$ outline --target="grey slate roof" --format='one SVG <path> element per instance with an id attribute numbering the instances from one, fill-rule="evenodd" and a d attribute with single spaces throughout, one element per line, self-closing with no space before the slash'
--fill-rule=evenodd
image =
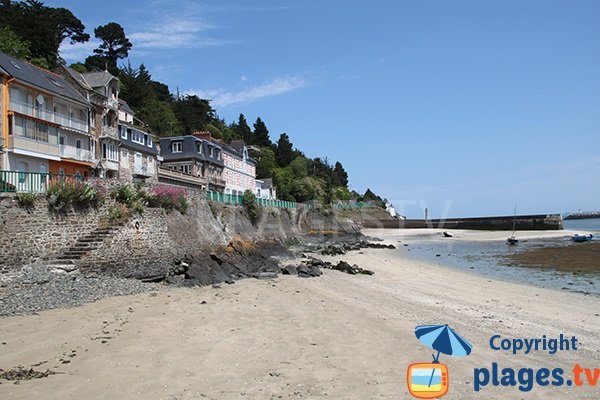
<path id="1" fill-rule="evenodd" d="M 83 75 L 77 71 L 69 67 L 65 66 L 63 66 L 64 70 L 86 90 L 93 90 Z"/>
<path id="2" fill-rule="evenodd" d="M 223 151 L 223 146 L 206 140 L 201 139 L 191 135 L 186 136 L 170 137 L 160 139 L 160 152 L 165 162 L 191 159 L 195 159 L 209 162 L 221 166 L 225 165 L 222 159 L 215 158 L 216 152 L 213 152 L 213 157 L 209 156 L 208 146 L 212 146 Z M 182 142 L 182 152 L 173 154 L 171 144 L 174 142 Z M 202 146 L 201 153 L 198 153 L 197 148 L 198 143 Z"/>
<path id="3" fill-rule="evenodd" d="M 106 86 L 110 81 L 117 78 L 111 74 L 107 71 L 102 71 L 98 72 L 93 72 L 82 74 L 90 86 L 94 88 Z"/>
<path id="4" fill-rule="evenodd" d="M 28 63 L 24 61 L 12 57 L 0 51 L 0 67 L 13 77 L 32 86 L 40 88 L 49 92 L 79 103 L 86 106 L 91 104 L 61 76 Z"/>
<path id="5" fill-rule="evenodd" d="M 132 114 L 132 115 L 135 114 L 133 110 L 130 107 L 127 102 L 122 99 L 119 99 L 118 101 L 119 105 L 119 109 L 121 109 L 126 112 Z"/>
<path id="6" fill-rule="evenodd" d="M 132 125 L 119 122 L 119 138 L 121 146 L 126 147 L 130 149 L 155 156 L 159 154 L 159 152 L 156 146 L 156 143 L 152 142 L 152 146 L 148 146 L 146 141 L 146 144 L 142 144 L 132 141 L 131 135 L 128 133 L 126 134 L 127 138 L 122 138 L 122 130 L 129 128 L 133 131 L 141 132 L 146 138 L 152 138 L 152 135 Z"/>

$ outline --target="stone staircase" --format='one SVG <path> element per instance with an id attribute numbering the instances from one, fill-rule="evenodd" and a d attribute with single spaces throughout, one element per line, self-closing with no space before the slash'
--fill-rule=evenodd
<path id="1" fill-rule="evenodd" d="M 93 251 L 97 249 L 107 238 L 111 237 L 115 230 L 114 228 L 104 227 L 100 227 L 87 234 L 77 239 L 77 241 L 70 247 L 64 250 L 49 260 L 46 264 L 49 269 L 57 271 L 71 272 L 77 269 L 79 262 Z"/>

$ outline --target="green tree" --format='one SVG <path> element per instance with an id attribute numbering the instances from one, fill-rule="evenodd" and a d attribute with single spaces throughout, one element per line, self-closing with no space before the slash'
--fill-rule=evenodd
<path id="1" fill-rule="evenodd" d="M 195 95 L 187 95 L 182 97 L 178 96 L 173 105 L 173 110 L 183 129 L 183 134 L 189 134 L 199 130 L 205 130 L 208 124 L 216 121 L 216 115 L 208 100 L 202 99 Z"/>
<path id="2" fill-rule="evenodd" d="M 271 148 L 261 148 L 258 152 L 250 150 L 250 156 L 258 161 L 256 168 L 256 174 L 257 178 L 273 178 L 273 172 L 277 167 L 277 163 L 275 159 L 275 154 Z"/>
<path id="3" fill-rule="evenodd" d="M 86 66 L 98 68 L 98 62 L 105 61 L 108 71 L 114 75 L 118 75 L 117 60 L 127 58 L 129 51 L 132 47 L 132 44 L 126 36 L 123 27 L 114 21 L 94 29 L 94 33 L 96 38 L 102 41 L 98 48 L 94 50 L 94 56 L 86 58 Z"/>
<path id="4" fill-rule="evenodd" d="M 31 53 L 29 49 L 30 43 L 22 39 L 8 26 L 3 26 L 5 27 L 0 28 L 0 51 L 5 53 L 16 58 L 22 59 L 29 60 L 31 56 Z"/>
<path id="5" fill-rule="evenodd" d="M 128 65 L 120 71 L 119 76 L 121 83 L 120 97 L 124 99 L 134 111 L 138 112 L 140 110 L 156 99 L 150 82 L 152 78 L 143 63 L 138 69 L 134 69 L 129 62 Z"/>
<path id="6" fill-rule="evenodd" d="M 254 128 L 254 135 L 253 144 L 264 147 L 271 147 L 272 143 L 269 137 L 269 132 L 265 124 L 259 116 L 253 126 Z"/>
<path id="7" fill-rule="evenodd" d="M 240 114 L 238 120 L 237 124 L 234 125 L 234 130 L 237 138 L 244 140 L 248 144 L 255 144 L 252 137 L 251 130 L 245 118 L 244 114 Z"/>
<path id="8" fill-rule="evenodd" d="M 69 67 L 78 72 L 83 74 L 89 72 L 84 64 L 80 62 L 76 62 L 78 63 L 72 63 Z"/>
<path id="9" fill-rule="evenodd" d="M 59 56 L 59 48 L 62 42 L 68 38 L 71 43 L 81 43 L 89 40 L 89 35 L 84 32 L 85 28 L 81 21 L 65 8 L 54 8 L 45 6 L 40 0 L 29 0 L 22 2 L 14 2 L 10 0 L 1 0 L 0 5 L 0 28 L 9 27 L 24 42 L 29 43 L 30 61 L 47 68 L 55 68 L 61 60 Z"/>
<path id="10" fill-rule="evenodd" d="M 340 186 L 347 187 L 348 183 L 348 175 L 344 168 L 340 162 L 336 162 L 335 166 L 334 167 L 332 177 L 333 175 L 333 182 L 336 186 Z"/>
<path id="11" fill-rule="evenodd" d="M 308 176 L 310 171 L 311 161 L 306 158 L 302 156 L 297 156 L 290 164 L 290 170 L 294 173 L 295 177 L 299 179 Z"/>
<path id="12" fill-rule="evenodd" d="M 282 133 L 277 143 L 276 151 L 275 152 L 275 156 L 277 163 L 280 167 L 284 167 L 290 164 L 294 157 L 293 144 L 290 142 L 289 137 L 286 133 Z"/>

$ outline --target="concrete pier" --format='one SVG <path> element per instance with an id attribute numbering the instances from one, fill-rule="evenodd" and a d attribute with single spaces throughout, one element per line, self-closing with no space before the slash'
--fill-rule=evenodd
<path id="1" fill-rule="evenodd" d="M 403 228 L 407 229 L 416 228 L 459 229 L 484 230 L 499 230 L 512 231 L 514 219 L 516 230 L 559 230 L 563 229 L 563 221 L 560 214 L 542 214 L 538 215 L 525 215 L 507 216 L 461 218 L 436 219 L 428 220 L 421 219 L 393 220 L 369 220 L 363 222 L 363 228 L 390 228 L 394 229 Z"/>

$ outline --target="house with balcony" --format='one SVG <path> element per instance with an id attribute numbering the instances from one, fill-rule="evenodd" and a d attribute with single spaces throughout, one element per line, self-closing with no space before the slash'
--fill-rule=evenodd
<path id="1" fill-rule="evenodd" d="M 111 178 L 118 176 L 119 166 L 119 149 L 120 141 L 118 133 L 118 117 L 119 105 L 118 100 L 120 85 L 119 79 L 112 75 L 107 71 L 95 72 L 82 74 L 68 67 L 60 65 L 56 72 L 60 74 L 80 92 L 91 103 L 90 122 L 90 130 L 94 143 L 93 148 L 97 161 L 93 171 L 96 176 Z"/>
<path id="2" fill-rule="evenodd" d="M 159 150 L 153 139 L 153 136 L 138 126 L 134 124 L 134 112 L 125 101 L 119 99 L 119 116 L 118 131 L 120 143 L 119 148 L 119 177 L 132 179 L 134 181 L 146 180 L 157 181 L 157 174 L 158 164 L 160 157 Z"/>
<path id="3" fill-rule="evenodd" d="M 163 160 L 159 169 L 159 181 L 186 186 L 200 188 L 223 193 L 225 189 L 225 182 L 222 177 L 224 165 L 223 158 L 223 149 L 222 145 L 214 141 L 208 132 L 198 132 L 192 135 L 164 138 L 160 139 L 161 156 Z"/>
<path id="4" fill-rule="evenodd" d="M 224 194 L 241 195 L 247 190 L 249 190 L 253 193 L 256 193 L 256 167 L 257 161 L 249 157 L 248 150 L 243 140 L 234 140 L 228 145 L 223 145 L 223 159 L 224 163 L 223 178 L 226 181 Z"/>
<path id="5" fill-rule="evenodd" d="M 93 138 L 90 133 L 88 119 L 91 104 L 61 76 L 0 52 L 0 67 L 3 76 L 2 93 L 2 134 L 4 142 L 4 152 L 3 169 L 8 170 L 27 172 L 50 173 L 60 175 L 71 175 L 88 176 L 95 162 Z"/>

